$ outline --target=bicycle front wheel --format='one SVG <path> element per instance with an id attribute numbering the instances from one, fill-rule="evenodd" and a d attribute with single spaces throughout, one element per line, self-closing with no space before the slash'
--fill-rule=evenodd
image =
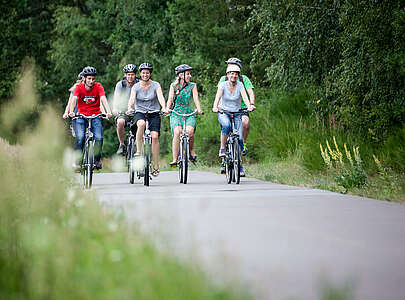
<path id="1" fill-rule="evenodd" d="M 224 158 L 225 162 L 225 170 L 227 182 L 229 185 L 232 181 L 233 177 L 233 173 L 232 154 L 232 145 L 229 143 L 227 143 L 226 157 Z"/>
<path id="2" fill-rule="evenodd" d="M 183 183 L 186 184 L 187 184 L 188 176 L 188 164 L 189 150 L 189 146 L 187 138 L 184 138 L 183 141 L 182 163 L 183 175 Z"/>
<path id="3" fill-rule="evenodd" d="M 183 160 L 183 148 L 184 146 L 182 140 L 180 140 L 180 145 L 178 161 L 179 175 L 179 182 L 182 183 L 183 183 L 184 177 Z"/>
<path id="4" fill-rule="evenodd" d="M 129 180 L 130 184 L 134 184 L 135 173 L 134 158 L 135 150 L 135 146 L 134 139 L 130 139 L 129 141 L 128 148 L 127 156 L 128 162 L 129 176 Z"/>
<path id="5" fill-rule="evenodd" d="M 236 184 L 239 184 L 240 182 L 240 167 L 241 163 L 240 150 L 239 141 L 236 137 L 234 141 L 233 155 L 233 159 L 234 163 L 233 162 L 235 180 Z"/>
<path id="6" fill-rule="evenodd" d="M 85 188 L 90 189 L 92 185 L 93 172 L 94 160 L 94 144 L 91 140 L 86 144 L 85 148 L 84 159 L 83 158 L 84 171 L 83 169 L 84 186 Z"/>

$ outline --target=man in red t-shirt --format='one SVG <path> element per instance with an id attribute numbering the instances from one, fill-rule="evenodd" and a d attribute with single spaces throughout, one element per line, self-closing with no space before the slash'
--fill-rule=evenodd
<path id="1" fill-rule="evenodd" d="M 84 82 L 77 85 L 75 89 L 69 111 L 69 117 L 75 117 L 74 109 L 77 102 L 78 113 L 87 116 L 91 116 L 101 114 L 102 107 L 106 112 L 106 117 L 109 118 L 112 116 L 110 108 L 102 85 L 95 81 L 97 73 L 96 68 L 88 66 L 83 69 Z M 95 141 L 95 147 L 94 151 L 95 157 L 95 168 L 100 170 L 102 166 L 101 161 L 101 152 L 103 140 L 102 123 L 100 118 L 96 118 L 91 120 L 92 124 L 91 125 Z M 82 118 L 78 118 L 76 121 L 76 135 L 75 150 L 83 150 L 83 146 L 85 137 L 85 132 L 88 124 L 86 119 Z"/>

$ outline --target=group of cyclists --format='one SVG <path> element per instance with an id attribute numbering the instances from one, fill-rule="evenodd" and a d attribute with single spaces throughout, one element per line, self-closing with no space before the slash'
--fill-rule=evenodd
<path id="1" fill-rule="evenodd" d="M 116 154 L 123 155 L 126 149 L 124 143 L 125 128 L 132 119 L 134 124 L 131 128 L 136 137 L 136 156 L 141 154 L 142 141 L 147 119 L 152 139 L 153 168 L 151 175 L 155 177 L 159 175 L 159 140 L 161 120 L 160 113 L 167 114 L 172 110 L 180 114 L 191 114 L 194 110 L 194 106 L 199 115 L 203 114 L 200 104 L 196 82 L 191 82 L 192 67 L 186 64 L 179 65 L 174 69 L 176 77 L 170 87 L 167 103 L 164 97 L 161 86 L 158 82 L 151 79 L 153 68 L 150 63 L 142 63 L 137 70 L 136 64 L 126 64 L 123 69 L 124 77 L 115 86 L 114 97 L 111 111 L 102 85 L 96 81 L 97 72 L 94 67 L 87 66 L 79 73 L 77 82 L 71 87 L 69 100 L 62 118 L 74 117 L 82 115 L 87 116 L 105 114 L 107 120 L 114 115 L 119 146 Z M 241 74 L 242 62 L 237 58 L 231 58 L 226 61 L 227 66 L 226 75 L 222 77 L 218 83 L 216 97 L 212 108 L 213 112 L 225 111 L 225 113 L 218 113 L 218 120 L 221 127 L 221 144 L 219 152 L 219 158 L 225 158 L 225 143 L 231 128 L 229 112 L 237 112 L 244 108 L 242 114 L 235 115 L 235 123 L 240 135 L 240 145 L 243 155 L 247 154 L 246 140 L 248 136 L 250 125 L 249 112 L 255 110 L 255 98 L 252 84 L 248 77 Z M 170 116 L 170 124 L 172 136 L 172 153 L 173 159 L 169 166 L 176 167 L 179 150 L 179 143 L 183 125 L 183 118 L 173 113 Z M 101 156 L 103 138 L 101 118 L 90 119 L 91 127 L 95 139 L 94 164 L 96 169 L 102 169 Z M 72 121 L 72 133 L 75 138 L 75 150 L 82 151 L 87 124 L 86 119 L 78 117 Z M 194 134 L 196 127 L 196 116 L 193 114 L 185 118 L 186 130 L 189 137 L 190 152 L 189 158 L 193 163 L 198 159 L 194 147 Z M 241 176 L 246 176 L 241 164 Z M 77 161 L 74 167 L 78 168 L 81 162 Z M 224 173 L 224 163 L 221 167 L 221 173 Z M 136 75 L 139 70 L 139 79 Z"/>

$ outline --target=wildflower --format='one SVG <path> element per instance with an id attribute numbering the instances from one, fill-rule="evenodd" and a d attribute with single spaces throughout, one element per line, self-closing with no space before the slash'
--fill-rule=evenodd
<path id="1" fill-rule="evenodd" d="M 321 100 L 319 99 L 315 101 L 317 102 L 315 103 L 319 104 Z"/>

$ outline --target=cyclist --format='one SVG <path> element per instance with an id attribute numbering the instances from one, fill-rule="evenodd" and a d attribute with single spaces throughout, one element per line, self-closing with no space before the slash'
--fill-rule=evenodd
<path id="1" fill-rule="evenodd" d="M 248 135 L 250 130 L 250 120 L 248 112 L 242 112 L 242 135 L 244 144 L 243 148 L 242 155 L 247 155 L 247 148 L 246 144 Z M 254 88 L 249 78 L 245 75 L 239 75 L 238 80 L 242 82 L 247 93 L 249 98 L 249 101 L 254 107 L 255 103 L 255 95 L 253 89 Z M 227 65 L 236 64 L 241 70 L 242 66 L 242 62 L 239 58 L 231 57 L 226 62 Z M 218 85 L 223 82 L 228 80 L 227 76 L 222 76 L 219 80 Z M 225 167 L 223 162 L 221 169 L 221 173 L 225 173 Z M 245 102 L 241 101 L 241 109 L 246 108 Z M 243 172 L 241 176 L 244 176 L 244 172 Z"/>
<path id="2" fill-rule="evenodd" d="M 200 105 L 196 83 L 190 82 L 192 67 L 186 64 L 183 64 L 176 67 L 175 71 L 177 78 L 170 86 L 170 87 L 167 105 L 167 111 L 171 108 L 173 103 L 173 110 L 181 114 L 191 114 L 194 110 L 191 103 L 192 98 L 199 114 L 203 114 Z M 183 122 L 183 118 L 175 114 L 171 114 L 170 119 L 171 132 L 173 137 L 172 144 L 173 161 L 169 164 L 174 168 L 177 164 L 177 160 L 179 149 L 180 135 L 182 131 Z M 186 130 L 189 137 L 190 153 L 190 161 L 196 162 L 197 157 L 194 148 L 194 133 L 196 126 L 196 116 L 194 115 L 186 117 Z"/>
<path id="3" fill-rule="evenodd" d="M 235 64 L 228 64 L 226 72 L 228 80 L 221 83 L 218 88 L 212 110 L 213 112 L 217 112 L 221 109 L 232 112 L 238 112 L 241 108 L 241 103 L 240 98 L 242 97 L 248 111 L 254 110 L 254 106 L 250 104 L 247 94 L 242 83 L 238 80 L 240 73 L 240 67 Z M 218 114 L 218 119 L 221 126 L 221 146 L 219 152 L 219 158 L 225 158 L 225 150 L 226 140 L 231 128 L 229 114 L 225 113 Z M 240 144 L 240 149 L 243 149 L 243 140 L 241 126 L 241 114 L 236 114 L 234 119 L 236 128 L 239 132 Z M 241 170 L 241 176 L 245 174 L 242 166 L 240 166 Z"/>
<path id="4" fill-rule="evenodd" d="M 136 65 L 132 64 L 126 64 L 123 69 L 124 75 L 124 79 L 117 82 L 114 93 L 113 108 L 113 114 L 115 117 L 116 126 L 116 130 L 119 142 L 119 146 L 116 154 L 120 155 L 124 154 L 125 147 L 124 143 L 125 127 L 126 123 L 129 121 L 129 117 L 125 113 L 127 109 L 132 87 L 136 83 L 140 81 L 136 76 Z"/>
<path id="5" fill-rule="evenodd" d="M 69 99 L 64 111 L 63 118 L 66 119 L 69 117 L 69 110 L 72 100 L 74 92 L 75 87 L 79 84 L 83 82 L 84 79 L 82 71 L 78 74 L 76 83 L 69 89 L 70 94 Z M 75 137 L 75 134 L 76 120 L 74 119 L 71 124 L 72 136 Z M 77 104 L 74 111 L 75 112 L 77 112 Z"/>
<path id="6" fill-rule="evenodd" d="M 159 175 L 159 151 L 160 147 L 159 142 L 160 127 L 161 121 L 159 113 L 161 107 L 164 113 L 168 113 L 165 106 L 165 101 L 160 84 L 158 82 L 151 80 L 151 75 L 153 71 L 152 65 L 148 63 L 143 63 L 139 66 L 140 78 L 140 82 L 137 83 L 132 87 L 130 99 L 128 105 L 127 115 L 135 110 L 134 120 L 137 128 L 136 133 L 136 141 L 137 151 L 135 155 L 139 155 L 142 147 L 143 137 L 146 125 L 146 121 L 148 119 L 152 140 L 153 170 L 151 174 L 155 177 Z"/>
<path id="7" fill-rule="evenodd" d="M 107 119 L 112 116 L 110 108 L 102 85 L 95 81 L 97 73 L 96 68 L 88 66 L 83 69 L 84 82 L 77 85 L 75 89 L 69 111 L 69 117 L 75 117 L 74 109 L 77 102 L 78 109 L 78 113 L 87 116 L 97 115 L 101 113 L 101 107 L 104 107 Z M 102 169 L 101 157 L 101 153 L 103 140 L 102 123 L 100 118 L 91 119 L 92 125 L 92 129 L 95 140 L 95 169 Z M 81 117 L 76 120 L 76 128 L 75 133 L 76 135 L 75 150 L 82 150 L 84 145 L 85 133 L 87 125 L 87 121 Z"/>

